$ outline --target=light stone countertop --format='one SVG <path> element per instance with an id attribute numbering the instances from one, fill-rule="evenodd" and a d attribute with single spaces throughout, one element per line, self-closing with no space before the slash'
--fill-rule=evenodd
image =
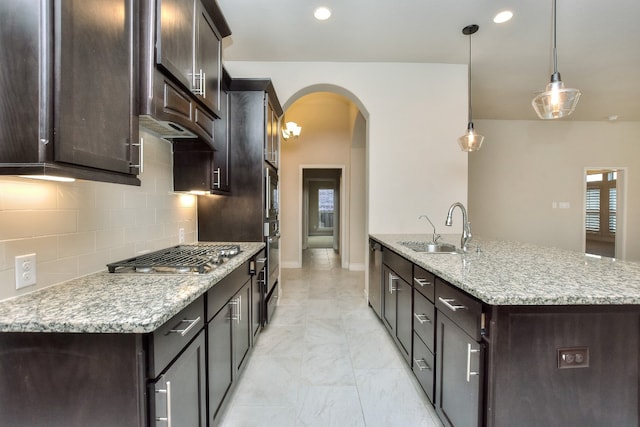
<path id="1" fill-rule="evenodd" d="M 474 236 L 468 254 L 428 254 L 416 252 L 400 244 L 401 241 L 431 241 L 431 234 L 372 234 L 370 237 L 445 280 L 490 305 L 640 305 L 640 263 L 606 258 L 595 258 L 578 252 L 518 242 L 489 240 Z M 460 246 L 460 235 L 443 235 L 441 241 Z M 475 251 L 478 245 L 481 251 Z"/>
<path id="2" fill-rule="evenodd" d="M 261 250 L 265 245 L 261 242 L 220 242 L 240 245 L 241 252 L 209 273 L 200 275 L 115 273 L 101 272 L 79 278 L 8 300 L 0 302 L 0 332 L 60 332 L 83 333 L 141 333 L 152 332 L 212 287 L 231 272 Z"/>

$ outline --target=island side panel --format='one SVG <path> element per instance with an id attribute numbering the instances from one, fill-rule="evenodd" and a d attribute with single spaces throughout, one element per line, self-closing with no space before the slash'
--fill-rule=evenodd
<path id="1" fill-rule="evenodd" d="M 640 426 L 639 411 L 640 310 L 637 306 L 566 306 L 562 307 L 499 307 L 494 309 L 492 343 L 491 391 L 488 425 L 497 427 L 517 425 L 521 427 L 547 425 Z M 577 348 L 588 348 L 589 358 L 587 367 L 558 368 L 558 349 Z M 568 366 L 580 365 L 574 359 Z"/>
<path id="2" fill-rule="evenodd" d="M 141 336 L 133 334 L 79 334 L 57 333 L 0 333 L 0 412 L 2 425 L 35 427 L 114 426 L 145 426 L 144 384 Z"/>

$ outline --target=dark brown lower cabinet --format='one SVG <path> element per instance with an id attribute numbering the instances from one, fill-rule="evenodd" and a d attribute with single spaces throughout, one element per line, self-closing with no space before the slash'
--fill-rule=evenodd
<path id="1" fill-rule="evenodd" d="M 118 333 L 0 333 L 0 426 L 41 427 L 141 427 L 158 426 L 201 427 L 215 425 L 226 398 L 235 385 L 248 359 L 251 349 L 252 276 L 248 260 L 156 330 L 147 334 Z"/>
<path id="2" fill-rule="evenodd" d="M 483 421 L 482 412 L 482 383 L 484 379 L 482 369 L 483 350 L 481 345 L 472 338 L 461 328 L 446 316 L 438 311 L 437 330 L 436 395 L 435 400 L 437 412 L 444 425 L 454 427 L 473 427 L 481 426 Z"/>
<path id="3" fill-rule="evenodd" d="M 383 299 L 383 322 L 391 334 L 406 361 L 410 364 L 411 358 L 412 322 L 412 286 L 391 270 L 387 266 L 383 266 L 383 282 L 384 286 Z"/>
<path id="4" fill-rule="evenodd" d="M 170 426 L 201 427 L 206 426 L 206 385 L 205 334 L 202 330 L 196 338 L 170 366 L 167 370 L 151 387 L 154 398 L 154 416 L 150 420 L 150 424 L 156 426 Z"/>
<path id="5" fill-rule="evenodd" d="M 249 262 L 247 262 L 213 287 L 207 295 L 209 313 L 216 313 L 210 319 L 207 326 L 209 406 L 209 417 L 210 425 L 216 424 L 226 402 L 226 398 L 237 383 L 238 378 L 246 363 L 250 351 L 252 339 L 251 317 L 252 307 L 251 301 L 252 289 Z"/>

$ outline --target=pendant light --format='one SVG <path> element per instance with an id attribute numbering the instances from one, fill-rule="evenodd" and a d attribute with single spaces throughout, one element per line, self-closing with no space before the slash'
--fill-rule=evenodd
<path id="1" fill-rule="evenodd" d="M 570 115 L 575 109 L 581 94 L 578 89 L 569 88 L 565 88 L 557 68 L 556 25 L 556 0 L 553 0 L 553 8 L 552 12 L 553 18 L 553 62 L 554 70 L 550 82 L 546 87 L 546 91 L 538 95 L 532 100 L 532 105 L 537 114 L 540 119 L 558 119 Z"/>
<path id="2" fill-rule="evenodd" d="M 480 149 L 485 136 L 483 136 L 475 132 L 474 126 L 472 120 L 471 85 L 471 35 L 477 32 L 480 26 L 474 24 L 465 27 L 462 29 L 462 33 L 469 36 L 469 61 L 468 84 L 468 125 L 466 134 L 458 138 L 458 141 L 462 151 L 467 152 L 476 151 Z"/>

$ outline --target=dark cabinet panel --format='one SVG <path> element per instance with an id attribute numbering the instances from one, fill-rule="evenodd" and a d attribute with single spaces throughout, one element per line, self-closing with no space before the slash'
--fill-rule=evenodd
<path id="1" fill-rule="evenodd" d="M 444 424 L 451 427 L 477 427 L 482 425 L 482 374 L 482 354 L 481 345 L 471 337 L 446 316 L 439 313 L 437 334 L 436 410 Z"/>
<path id="2" fill-rule="evenodd" d="M 432 352 L 417 334 L 414 334 L 413 349 L 413 358 L 412 369 L 414 373 L 425 393 L 431 402 L 434 402 L 434 383 L 435 373 L 434 369 L 435 365 L 434 362 L 435 358 Z"/>
<path id="3" fill-rule="evenodd" d="M 230 182 L 230 155 L 231 151 L 230 146 L 231 141 L 229 135 L 229 93 L 223 90 L 220 95 L 219 114 L 220 118 L 216 123 L 214 130 L 214 138 L 213 138 L 215 154 L 214 158 L 213 171 L 214 180 L 213 189 L 218 191 L 227 192 L 231 191 Z"/>
<path id="4" fill-rule="evenodd" d="M 209 321 L 207 326 L 208 340 L 209 418 L 210 423 L 215 423 L 230 391 L 236 384 L 240 373 L 244 367 L 250 352 L 252 340 L 251 319 L 252 295 L 250 269 L 250 262 L 246 262 L 243 266 L 239 267 L 212 288 L 207 295 L 207 305 Z"/>
<path id="5" fill-rule="evenodd" d="M 196 9 L 194 49 L 195 53 L 193 74 L 198 78 L 197 87 L 194 92 L 202 102 L 212 110 L 217 113 L 220 105 L 221 72 L 221 37 L 211 18 L 204 7 L 203 2 L 197 1 L 196 5 Z"/>
<path id="6" fill-rule="evenodd" d="M 201 0 L 159 0 L 158 4 L 157 41 L 157 51 L 156 58 L 158 65 L 168 72 L 192 94 L 209 108 L 212 112 L 217 113 L 219 102 L 221 67 L 221 37 L 214 23 Z"/>
<path id="7" fill-rule="evenodd" d="M 233 331 L 234 371 L 236 378 L 243 368 L 251 345 L 251 283 L 247 281 L 232 301 L 236 300 L 234 304 L 235 312 L 235 323 Z"/>
<path id="8" fill-rule="evenodd" d="M 430 301 L 414 288 L 414 299 L 413 320 L 415 332 L 433 353 L 435 349 L 435 344 L 434 340 L 435 336 L 435 311 L 434 304 Z"/>
<path id="9" fill-rule="evenodd" d="M 139 160 L 138 137 L 138 92 L 137 67 L 139 10 L 137 2 L 114 0 L 58 1 L 48 2 L 0 2 L 0 12 L 3 17 L 3 28 L 0 35 L 0 45 L 8 60 L 2 62 L 2 94 L 0 113 L 0 173 L 43 174 L 65 175 L 78 178 L 140 185 L 136 177 Z M 16 96 L 9 95 L 17 90 Z"/>
<path id="10" fill-rule="evenodd" d="M 383 266 L 383 309 L 382 318 L 385 325 L 390 332 L 395 336 L 397 312 L 397 304 L 395 294 L 397 290 L 397 286 L 396 282 L 400 279 L 387 267 Z"/>
<path id="11" fill-rule="evenodd" d="M 214 316 L 208 323 L 208 355 L 209 359 L 208 364 L 209 388 L 209 418 L 214 420 L 232 383 L 233 374 L 232 351 L 231 344 L 232 336 L 231 321 L 231 306 L 225 305 L 223 309 Z"/>
<path id="12" fill-rule="evenodd" d="M 377 316 L 381 318 L 382 312 L 382 291 L 383 287 L 382 272 L 382 246 L 378 243 L 370 239 L 369 244 L 369 265 L 368 288 L 368 294 L 369 304 L 373 309 Z"/>
<path id="13" fill-rule="evenodd" d="M 155 413 L 150 418 L 152 425 L 161 426 L 172 425 L 190 427 L 206 427 L 206 382 L 205 335 L 202 330 L 197 337 L 171 365 L 167 370 L 155 383 L 153 389 L 155 400 Z"/>
<path id="14" fill-rule="evenodd" d="M 409 363 L 411 355 L 412 323 L 412 287 L 393 271 L 386 266 L 383 266 L 384 285 L 383 302 L 383 321 L 396 342 L 402 354 Z"/>
<path id="15" fill-rule="evenodd" d="M 194 0 L 158 0 L 158 4 L 156 35 L 157 40 L 156 49 L 156 59 L 159 65 L 166 69 L 170 74 L 187 88 L 191 89 L 193 81 L 193 54 L 195 4 Z"/>
<path id="16" fill-rule="evenodd" d="M 145 382 L 143 363 L 139 356 L 144 351 L 140 335 L 128 334 L 0 333 L 0 424 L 4 426 L 53 427 L 86 426 L 147 426 L 144 400 Z"/>

